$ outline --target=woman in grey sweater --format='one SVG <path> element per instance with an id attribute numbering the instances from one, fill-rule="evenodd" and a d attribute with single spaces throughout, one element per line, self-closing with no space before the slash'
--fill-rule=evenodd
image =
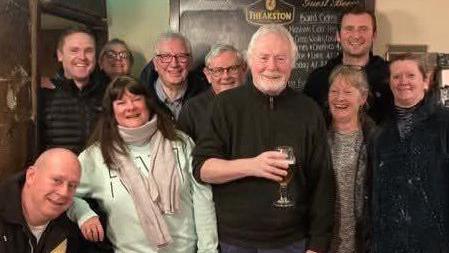
<path id="1" fill-rule="evenodd" d="M 364 188 L 366 175 L 367 155 L 367 138 L 373 127 L 374 123 L 365 115 L 364 110 L 369 90 L 366 75 L 362 67 L 354 66 L 340 65 L 335 68 L 331 74 L 329 80 L 331 84 L 328 96 L 329 105 L 329 109 L 331 116 L 331 123 L 328 134 L 328 140 L 331 150 L 333 165 L 336 181 L 336 197 L 335 220 L 334 231 L 331 246 L 331 252 L 346 253 L 361 252 L 363 248 L 361 228 L 364 197 L 365 193 Z"/>

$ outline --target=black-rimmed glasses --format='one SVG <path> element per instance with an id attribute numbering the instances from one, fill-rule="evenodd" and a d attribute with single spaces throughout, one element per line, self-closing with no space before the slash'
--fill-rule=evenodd
<path id="1" fill-rule="evenodd" d="M 105 56 L 106 56 L 108 60 L 120 60 L 124 59 L 125 60 L 129 59 L 130 55 L 129 52 L 125 51 L 118 52 L 111 50 L 109 50 L 105 52 Z"/>
<path id="2" fill-rule="evenodd" d="M 236 65 L 233 65 L 225 68 L 221 67 L 213 68 L 207 67 L 207 69 L 214 77 L 218 77 L 221 76 L 226 72 L 231 75 L 236 74 L 237 74 L 241 66 L 240 64 Z"/>
<path id="3" fill-rule="evenodd" d="M 157 54 L 156 57 L 163 63 L 169 63 L 174 59 L 172 58 L 176 58 L 177 61 L 181 63 L 187 63 L 189 60 L 190 56 L 191 55 L 186 53 L 182 53 L 180 54 Z"/>

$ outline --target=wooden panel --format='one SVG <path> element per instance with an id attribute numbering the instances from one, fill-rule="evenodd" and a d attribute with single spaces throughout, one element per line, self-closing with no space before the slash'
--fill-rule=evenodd
<path id="1" fill-rule="evenodd" d="M 106 22 L 106 5 L 105 0 L 75 0 L 77 1 L 69 0 L 40 0 L 41 6 L 43 12 L 48 13 L 65 18 L 89 25 L 92 29 L 104 29 Z"/>
<path id="2" fill-rule="evenodd" d="M 9 1 L 0 1 L 0 44 L 0 85 L 0 180 L 4 179 L 7 175 L 24 168 L 29 152 L 32 147 L 28 141 L 33 129 L 31 95 L 31 63 L 30 58 L 31 54 L 30 21 L 29 3 L 28 0 L 11 0 Z"/>

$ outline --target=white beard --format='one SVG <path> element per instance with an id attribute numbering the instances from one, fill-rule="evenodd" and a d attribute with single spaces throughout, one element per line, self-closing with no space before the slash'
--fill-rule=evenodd
<path id="1" fill-rule="evenodd" d="M 267 95 L 273 96 L 277 96 L 278 95 L 286 88 L 287 84 L 286 82 L 270 83 L 258 83 L 254 82 L 255 87 L 263 93 Z"/>

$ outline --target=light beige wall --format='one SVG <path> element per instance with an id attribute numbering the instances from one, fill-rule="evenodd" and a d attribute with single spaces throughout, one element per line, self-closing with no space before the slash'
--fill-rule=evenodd
<path id="1" fill-rule="evenodd" d="M 157 37 L 162 32 L 169 30 L 169 0 L 107 0 L 107 9 L 109 32 L 109 38 L 119 38 L 124 40 L 130 47 L 135 57 L 135 63 L 132 72 L 137 78 L 143 66 L 152 56 L 153 50 L 153 46 Z"/>
<path id="2" fill-rule="evenodd" d="M 449 0 L 376 0 L 376 10 L 378 21 L 378 37 L 374 48 L 374 52 L 380 55 L 384 55 L 387 44 L 421 44 L 428 45 L 428 52 L 438 52 L 449 53 Z"/>

